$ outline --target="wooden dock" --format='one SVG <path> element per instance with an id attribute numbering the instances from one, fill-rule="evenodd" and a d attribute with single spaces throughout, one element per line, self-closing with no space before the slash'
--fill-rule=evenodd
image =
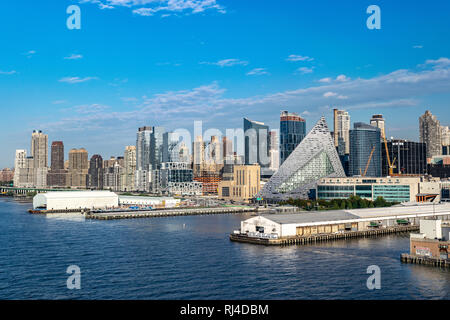
<path id="1" fill-rule="evenodd" d="M 419 226 L 410 225 L 408 226 L 399 226 L 382 228 L 362 231 L 353 231 L 329 234 L 320 234 L 304 236 L 290 237 L 275 239 L 269 239 L 259 238 L 238 234 L 230 234 L 230 240 L 232 241 L 239 242 L 262 245 L 273 245 L 277 246 L 298 245 L 302 245 L 335 240 L 381 236 L 383 235 L 399 233 L 415 231 L 419 230 Z"/>
<path id="2" fill-rule="evenodd" d="M 401 262 L 405 263 L 414 264 L 433 266 L 435 267 L 450 268 L 450 260 L 448 259 L 444 259 L 429 257 L 427 257 L 412 255 L 404 253 L 405 254 L 401 254 Z"/>
<path id="3" fill-rule="evenodd" d="M 129 219 L 146 218 L 169 217 L 180 216 L 206 215 L 225 214 L 230 214 L 247 213 L 254 212 L 256 208 L 246 207 L 224 207 L 222 208 L 185 208 L 158 210 L 145 211 L 133 212 L 128 211 L 120 212 L 96 213 L 88 213 L 85 215 L 85 219 L 104 220 Z"/>

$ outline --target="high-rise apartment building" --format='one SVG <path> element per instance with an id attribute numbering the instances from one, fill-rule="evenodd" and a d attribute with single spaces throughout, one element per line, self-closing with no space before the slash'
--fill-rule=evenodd
<path id="1" fill-rule="evenodd" d="M 302 118 L 296 113 L 290 113 L 287 111 L 282 111 L 280 117 L 280 137 L 279 141 L 280 149 L 280 165 L 287 159 L 292 152 L 304 138 L 306 134 L 306 121 Z"/>
<path id="2" fill-rule="evenodd" d="M 53 141 L 51 147 L 51 165 L 50 170 L 47 175 L 47 185 L 50 187 L 67 187 L 67 171 L 65 170 L 64 161 L 65 154 L 64 153 L 64 145 L 62 141 Z"/>
<path id="3" fill-rule="evenodd" d="M 135 186 L 136 191 L 149 191 L 150 186 L 151 168 L 151 157 L 150 153 L 151 145 L 151 135 L 153 132 L 153 127 L 142 127 L 138 129 L 136 144 L 136 163 Z"/>
<path id="4" fill-rule="evenodd" d="M 370 125 L 371 125 L 380 129 L 381 134 L 381 138 L 384 139 L 385 135 L 385 121 L 382 115 L 380 114 L 376 114 L 374 115 L 373 115 L 370 121 Z"/>
<path id="5" fill-rule="evenodd" d="M 350 117 L 349 113 L 343 110 L 334 109 L 334 144 L 337 149 L 339 146 L 339 138 L 342 138 L 345 146 L 344 154 L 350 154 L 350 139 L 349 135 L 350 129 Z"/>
<path id="6" fill-rule="evenodd" d="M 90 161 L 88 172 L 87 183 L 87 188 L 91 189 L 102 190 L 103 188 L 103 163 L 104 163 L 103 159 L 101 155 L 93 155 L 90 160 Z"/>
<path id="7" fill-rule="evenodd" d="M 442 155 L 442 132 L 440 123 L 438 119 L 427 110 L 424 115 L 419 118 L 419 122 L 420 142 L 426 143 L 427 153 L 427 159 L 431 159 L 432 157 Z"/>
<path id="8" fill-rule="evenodd" d="M 32 134 L 31 147 L 31 155 L 34 159 L 35 163 L 34 166 L 36 168 L 48 168 L 48 135 L 42 133 L 42 131 L 35 130 Z"/>
<path id="9" fill-rule="evenodd" d="M 364 175 L 368 177 L 380 177 L 382 173 L 381 166 L 381 131 L 379 128 L 363 123 L 354 123 L 354 129 L 350 130 L 350 154 L 349 173 L 351 176 Z"/>
<path id="10" fill-rule="evenodd" d="M 16 150 L 15 160 L 15 164 L 14 181 L 13 183 L 14 187 L 22 187 L 31 186 L 33 182 L 31 178 L 30 182 L 28 176 L 29 178 L 28 172 L 30 168 L 28 168 L 29 161 L 28 163 L 27 159 L 28 159 L 26 150 Z"/>
<path id="11" fill-rule="evenodd" d="M 122 181 L 122 186 L 121 191 L 134 191 L 135 189 L 136 164 L 136 146 L 126 146 L 124 154 L 124 167 Z"/>
<path id="12" fill-rule="evenodd" d="M 47 186 L 48 160 L 48 135 L 42 133 L 42 131 L 36 130 L 32 132 L 31 147 L 31 155 L 34 160 L 33 166 L 34 170 L 34 186 L 43 188 Z"/>
<path id="13" fill-rule="evenodd" d="M 87 178 L 89 169 L 88 152 L 83 148 L 79 149 L 73 149 L 69 151 L 69 163 L 68 182 L 69 187 L 85 189 L 87 185 Z"/>

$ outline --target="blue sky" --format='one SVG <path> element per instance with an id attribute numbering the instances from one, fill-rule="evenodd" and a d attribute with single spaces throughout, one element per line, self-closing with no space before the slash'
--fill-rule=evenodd
<path id="1" fill-rule="evenodd" d="M 125 146 L 134 144 L 136 131 L 141 125 L 163 126 L 170 130 L 181 128 L 192 130 L 194 120 L 203 120 L 203 129 L 216 128 L 222 130 L 241 127 L 243 116 L 265 122 L 275 129 L 279 127 L 279 112 L 286 109 L 304 115 L 308 129 L 324 114 L 331 126 L 332 109 L 336 107 L 349 110 L 353 121 L 368 122 L 372 114 L 381 113 L 386 117 L 388 136 L 418 140 L 418 118 L 427 108 L 437 115 L 442 124 L 450 125 L 450 87 L 450 1 L 402 1 L 196 0 L 127 0 L 27 1 L 2 1 L 0 5 L 0 91 L 2 143 L 0 167 L 13 166 L 15 149 L 29 149 L 32 129 L 39 129 L 49 134 L 49 140 L 64 140 L 67 149 L 85 146 L 90 154 L 99 153 L 105 158 L 122 154 Z M 68 30 L 66 7 L 76 3 L 81 9 L 81 30 Z M 376 3 L 381 9 L 381 30 L 368 30 L 366 7 Z"/>

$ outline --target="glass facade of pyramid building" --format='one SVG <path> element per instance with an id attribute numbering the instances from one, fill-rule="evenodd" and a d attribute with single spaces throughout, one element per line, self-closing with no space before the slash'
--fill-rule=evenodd
<path id="1" fill-rule="evenodd" d="M 265 185 L 259 195 L 259 197 L 265 200 L 274 201 L 286 200 L 290 198 L 296 198 L 305 199 L 309 198 L 311 191 L 316 189 L 317 183 L 321 178 L 330 177 L 345 177 L 345 173 L 335 147 L 325 119 L 322 117 L 308 134 L 286 160 L 279 169 Z"/>

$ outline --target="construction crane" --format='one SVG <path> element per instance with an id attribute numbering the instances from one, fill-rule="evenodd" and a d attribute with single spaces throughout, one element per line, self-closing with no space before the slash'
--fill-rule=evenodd
<path id="1" fill-rule="evenodd" d="M 360 167 L 360 173 L 362 177 L 366 176 L 367 172 L 371 162 L 372 157 L 376 147 L 374 145 L 369 156 L 369 159 L 368 160 L 363 174 Z"/>
<path id="2" fill-rule="evenodd" d="M 396 158 L 395 157 L 392 163 L 390 160 L 390 158 L 388 149 L 387 140 L 385 135 L 383 135 L 384 142 L 385 146 L 386 156 L 388 162 L 389 172 L 389 176 L 394 176 L 393 169 L 397 167 L 394 164 L 396 160 Z M 401 175 L 400 172 L 399 175 Z"/>

